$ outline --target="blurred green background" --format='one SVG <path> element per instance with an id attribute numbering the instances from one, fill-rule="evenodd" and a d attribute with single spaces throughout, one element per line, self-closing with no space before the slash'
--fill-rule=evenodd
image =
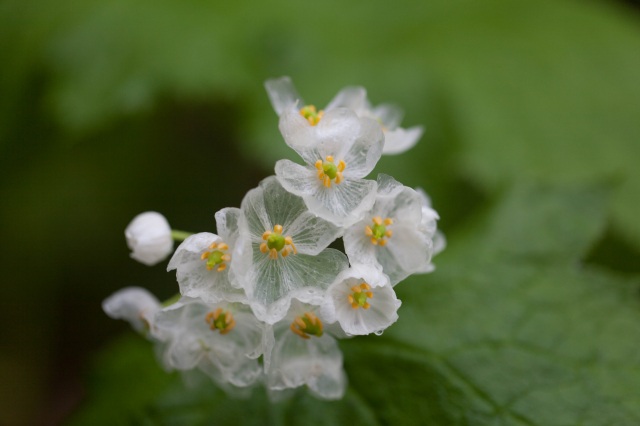
<path id="1" fill-rule="evenodd" d="M 247 2 L 143 0 L 31 1 L 4 0 L 0 4 L 0 217 L 2 279 L 0 365 L 0 424 L 206 424 L 317 423 L 384 424 L 640 424 L 640 283 L 640 9 L 637 2 L 545 0 L 534 2 L 491 0 Z M 351 387 L 342 403 L 319 403 L 301 392 L 293 402 L 270 406 L 259 391 L 251 401 L 221 403 L 225 397 L 207 385 L 187 391 L 175 376 L 162 373 L 153 360 L 150 345 L 129 333 L 127 324 L 106 318 L 99 302 L 121 287 L 139 284 L 165 299 L 177 292 L 175 277 L 160 266 L 148 268 L 129 259 L 122 231 L 139 211 L 160 210 L 176 229 L 214 231 L 214 213 L 225 206 L 238 206 L 245 192 L 273 171 L 275 160 L 297 157 L 284 145 L 262 84 L 265 79 L 289 74 L 307 102 L 323 107 L 344 85 L 365 85 L 374 104 L 391 101 L 405 108 L 405 126 L 424 125 L 427 131 L 418 146 L 404 155 L 383 158 L 376 169 L 431 194 L 449 242 L 434 274 L 411 278 L 396 288 L 401 299 L 400 321 L 380 338 L 360 338 L 343 343 Z"/>

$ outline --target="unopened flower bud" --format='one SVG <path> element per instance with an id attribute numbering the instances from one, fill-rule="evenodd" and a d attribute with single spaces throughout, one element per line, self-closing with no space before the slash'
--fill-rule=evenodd
<path id="1" fill-rule="evenodd" d="M 159 213 L 155 212 L 146 212 L 138 215 L 130 222 L 125 231 L 125 235 L 128 247 L 132 250 L 131 257 L 136 260 L 146 265 L 151 266 L 156 264 L 165 259 L 173 250 L 173 241 L 169 224 L 165 217 Z"/>

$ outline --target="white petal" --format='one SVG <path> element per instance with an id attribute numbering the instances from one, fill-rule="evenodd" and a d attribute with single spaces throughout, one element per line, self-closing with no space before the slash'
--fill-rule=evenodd
<path id="1" fill-rule="evenodd" d="M 344 87 L 330 102 L 325 109 L 327 111 L 337 108 L 347 108 L 357 112 L 366 106 L 366 92 L 365 88 L 358 86 Z"/>
<path id="2" fill-rule="evenodd" d="M 384 127 L 390 130 L 393 130 L 397 128 L 402 120 L 404 114 L 401 108 L 395 105 L 391 104 L 381 104 L 371 109 L 372 116 L 376 118 Z"/>
<path id="3" fill-rule="evenodd" d="M 138 215 L 130 222 L 125 231 L 125 235 L 128 247 L 132 250 L 131 257 L 136 260 L 146 265 L 151 266 L 156 264 L 165 259 L 171 252 L 173 248 L 173 240 L 171 234 L 171 229 L 168 222 L 164 216 L 156 212 L 146 212 Z"/>
<path id="4" fill-rule="evenodd" d="M 320 337 L 313 336 L 308 339 L 304 339 L 289 331 L 276 335 L 276 341 L 272 355 L 272 361 L 267 372 L 267 386 L 274 390 L 283 390 L 289 388 L 295 388 L 306 384 L 314 394 L 325 399 L 338 399 L 343 396 L 346 386 L 346 380 L 342 368 L 342 354 L 335 340 L 326 334 Z"/>
<path id="5" fill-rule="evenodd" d="M 220 272 L 215 268 L 209 271 L 206 267 L 206 261 L 201 259 L 202 253 L 212 250 L 208 247 L 213 243 L 223 241 L 220 237 L 211 233 L 199 233 L 190 236 L 178 247 L 168 266 L 168 270 L 177 269 L 176 274 L 180 289 L 182 295 L 194 298 L 201 298 L 208 303 L 213 303 L 221 300 L 236 301 L 241 302 L 246 300 L 245 294 L 231 283 L 229 273 L 233 266 L 232 247 L 228 252 L 232 257 L 231 266 Z"/>
<path id="6" fill-rule="evenodd" d="M 430 261 L 432 249 L 431 241 L 423 238 L 419 231 L 414 228 L 406 226 L 394 226 L 394 232 L 393 236 L 387 240 L 386 246 L 382 247 L 376 247 L 376 257 L 382 268 L 384 273 L 388 275 L 393 285 L 422 268 Z"/>
<path id="7" fill-rule="evenodd" d="M 424 130 L 422 126 L 417 126 L 407 129 L 399 128 L 385 131 L 385 141 L 383 150 L 383 154 L 388 155 L 393 155 L 402 153 L 415 146 L 422 135 Z"/>
<path id="8" fill-rule="evenodd" d="M 302 214 L 308 210 L 303 199 L 285 190 L 274 175 L 263 180 L 258 187 L 251 190 L 247 193 L 242 202 L 241 208 L 246 222 L 246 228 L 254 241 L 260 241 L 263 233 L 266 231 L 272 231 L 275 224 L 282 225 L 286 233 L 287 228 L 291 224 Z"/>
<path id="9" fill-rule="evenodd" d="M 291 80 L 288 76 L 275 79 L 270 79 L 265 82 L 265 86 L 269 98 L 274 109 L 278 116 L 279 116 L 298 101 L 302 102 L 301 98 Z"/>
<path id="10" fill-rule="evenodd" d="M 317 192 L 312 196 L 305 196 L 304 200 L 311 212 L 333 223 L 338 226 L 347 227 L 361 219 L 366 211 L 370 210 L 375 200 L 377 185 L 375 181 L 360 179 L 345 179 L 345 180 L 338 184 L 333 184 L 328 188 L 323 186 L 318 188 Z"/>
<path id="11" fill-rule="evenodd" d="M 351 263 L 359 263 L 378 266 L 377 267 L 381 268 L 381 264 L 377 261 L 375 251 L 377 247 L 371 243 L 370 238 L 365 233 L 365 228 L 372 223 L 368 220 L 358 222 L 347 229 L 343 237 L 345 251 Z"/>
<path id="12" fill-rule="evenodd" d="M 102 306 L 104 312 L 110 317 L 114 319 L 122 319 L 128 321 L 135 330 L 139 332 L 145 331 L 152 322 L 155 314 L 161 306 L 157 298 L 145 289 L 138 287 L 127 287 L 118 291 L 103 301 Z"/>
<path id="13" fill-rule="evenodd" d="M 349 150 L 345 153 L 343 158 L 346 164 L 346 168 L 344 172 L 345 177 L 358 178 L 363 178 L 371 172 L 381 157 L 383 148 L 385 141 L 384 135 L 380 128 L 379 124 L 372 120 L 365 118 L 361 119 L 360 132 L 354 142 L 349 148 Z"/>
<path id="14" fill-rule="evenodd" d="M 216 227 L 218 234 L 228 245 L 233 246 L 238 237 L 240 216 L 242 215 L 242 211 L 237 208 L 225 208 L 215 213 Z"/>
<path id="15" fill-rule="evenodd" d="M 304 254 L 317 255 L 336 239 L 342 233 L 342 229 L 308 211 L 301 215 L 288 227 L 287 232 L 291 237 L 299 253 Z"/>
<path id="16" fill-rule="evenodd" d="M 389 218 L 393 219 L 394 223 L 398 222 L 406 224 L 413 224 L 416 228 L 420 225 L 422 218 L 422 201 L 419 194 L 411 188 L 404 186 L 389 176 L 381 174 L 378 177 L 378 192 L 376 202 L 372 210 L 372 216 L 379 216 L 383 218 Z"/>
<path id="17" fill-rule="evenodd" d="M 398 319 L 397 311 L 401 303 L 396 297 L 394 292 L 389 283 L 389 279 L 379 270 L 373 266 L 361 265 L 356 265 L 350 269 L 341 273 L 328 290 L 326 303 L 323 307 L 323 313 L 332 313 L 327 317 L 327 321 L 337 320 L 344 331 L 349 335 L 364 335 L 372 333 L 380 333 Z M 353 287 L 366 283 L 370 285 L 374 297 L 366 299 L 370 305 L 369 309 L 353 308 L 348 297 L 353 294 Z"/>
<path id="18" fill-rule="evenodd" d="M 272 324 L 279 320 L 286 314 L 292 297 L 311 303 L 321 304 L 324 291 L 333 281 L 338 274 L 349 265 L 343 253 L 333 249 L 326 249 L 316 256 L 311 256 L 303 254 L 292 254 L 285 258 L 272 259 L 258 250 L 254 250 L 254 261 L 246 277 L 247 290 L 251 297 L 264 307 L 262 310 L 253 306 L 255 312 L 259 319 Z"/>
<path id="19" fill-rule="evenodd" d="M 287 191 L 299 196 L 312 195 L 322 184 L 321 180 L 317 177 L 317 173 L 315 169 L 299 165 L 287 159 L 276 162 L 275 171 L 279 181 Z"/>
<path id="20" fill-rule="evenodd" d="M 360 134 L 360 120 L 354 112 L 345 108 L 338 108 L 327 112 L 316 126 L 311 126 L 307 123 L 305 128 L 294 115 L 294 113 L 283 115 L 280 128 L 287 144 L 291 147 L 310 165 L 314 165 L 317 160 L 325 160 L 327 156 L 333 156 L 337 162 L 343 158 Z"/>

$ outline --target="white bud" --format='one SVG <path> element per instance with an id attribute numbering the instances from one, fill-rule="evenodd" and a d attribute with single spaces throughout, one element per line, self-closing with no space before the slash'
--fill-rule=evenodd
<path id="1" fill-rule="evenodd" d="M 131 257 L 136 260 L 146 265 L 151 266 L 156 264 L 165 259 L 173 250 L 173 241 L 169 224 L 165 217 L 159 213 L 155 212 L 146 212 L 140 214 L 133 219 L 127 227 L 125 231 L 125 235 L 128 247 L 132 250 Z"/>

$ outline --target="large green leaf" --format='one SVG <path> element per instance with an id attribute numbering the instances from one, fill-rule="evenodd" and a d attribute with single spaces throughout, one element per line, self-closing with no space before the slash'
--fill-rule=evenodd
<path id="1" fill-rule="evenodd" d="M 163 389 L 155 389 L 156 397 L 131 403 L 127 392 L 119 403 L 109 403 L 109 413 L 99 409 L 127 379 L 158 384 L 159 369 L 147 378 L 154 362 L 147 344 L 145 359 L 137 358 L 143 368 L 121 363 L 122 355 L 104 356 L 103 380 L 79 419 L 109 423 L 114 417 L 136 419 L 142 414 L 151 424 L 208 424 L 254 424 L 267 421 L 273 424 L 416 424 L 459 425 L 511 424 L 532 425 L 636 425 L 640 419 L 640 351 L 636 348 L 640 333 L 639 281 L 622 278 L 581 263 L 581 258 L 601 233 L 605 222 L 606 192 L 603 188 L 555 188 L 533 185 L 519 185 L 505 194 L 501 203 L 487 211 L 465 231 L 451 237 L 449 249 L 438 259 L 438 270 L 429 276 L 414 276 L 396 287 L 403 302 L 399 321 L 379 337 L 356 338 L 342 342 L 350 387 L 343 401 L 322 403 L 300 392 L 290 401 L 269 405 L 262 391 L 256 391 L 250 400 L 230 400 L 207 383 L 186 390 L 176 378 Z"/>

